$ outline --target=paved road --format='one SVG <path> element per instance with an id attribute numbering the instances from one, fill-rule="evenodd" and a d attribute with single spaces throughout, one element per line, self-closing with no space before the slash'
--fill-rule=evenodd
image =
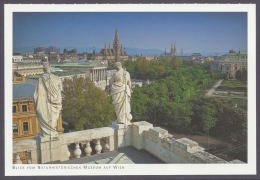
<path id="1" fill-rule="evenodd" d="M 220 86 L 220 85 L 223 80 L 219 80 L 206 94 L 206 96 L 213 96 L 213 94 L 218 86 Z"/>

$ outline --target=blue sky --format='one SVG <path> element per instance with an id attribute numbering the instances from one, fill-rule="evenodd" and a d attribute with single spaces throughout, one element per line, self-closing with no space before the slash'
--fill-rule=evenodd
<path id="1" fill-rule="evenodd" d="M 29 13 L 15 12 L 13 16 L 13 43 L 14 49 L 22 47 L 39 46 L 47 47 L 51 45 L 59 47 L 96 47 L 103 48 L 105 42 L 112 45 L 116 28 L 118 31 L 121 44 L 125 47 L 148 49 L 154 48 L 164 50 L 166 47 L 168 52 L 172 42 L 176 42 L 177 51 L 180 52 L 182 48 L 184 52 L 226 52 L 232 49 L 237 50 L 247 50 L 247 13 L 240 12 L 236 13 L 226 12 L 209 12 L 205 13 L 201 12 L 192 12 L 188 13 L 184 12 L 176 13 L 178 12 L 159 12 L 129 13 L 125 12 L 119 13 L 114 13 L 110 12 L 106 13 L 91 12 L 83 13 L 75 13 L 70 12 L 66 13 L 53 13 L 49 12 L 41 13 Z"/>

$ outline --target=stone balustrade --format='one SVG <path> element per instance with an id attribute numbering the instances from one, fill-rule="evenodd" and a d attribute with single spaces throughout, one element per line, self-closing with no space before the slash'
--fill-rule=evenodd
<path id="1" fill-rule="evenodd" d="M 94 152 L 99 155 L 102 151 L 113 151 L 115 148 L 114 140 L 114 136 L 115 130 L 111 127 L 102 127 L 104 128 L 99 128 L 87 130 L 68 133 L 63 134 L 61 135 L 62 139 L 62 146 L 64 146 L 64 150 L 67 146 L 67 158 L 63 157 L 62 161 L 74 158 L 79 158 L 84 155 L 89 156 Z M 94 148 L 91 147 L 91 144 L 93 144 Z"/>
<path id="2" fill-rule="evenodd" d="M 209 153 L 204 151 L 204 148 L 200 147 L 198 143 L 186 138 L 174 139 L 172 135 L 168 133 L 168 131 L 159 127 L 153 127 L 153 125 L 144 121 L 133 123 L 133 146 L 138 149 L 143 149 L 147 151 L 166 163 L 228 163 L 228 162 L 213 155 Z"/>
<path id="3" fill-rule="evenodd" d="M 235 161 L 228 162 L 204 151 L 204 148 L 200 147 L 198 143 L 186 138 L 174 139 L 172 135 L 168 133 L 168 131 L 159 127 L 153 127 L 153 124 L 143 121 L 135 122 L 127 126 L 113 122 L 110 127 L 105 127 L 68 133 L 61 134 L 58 139 L 45 140 L 38 137 L 30 140 L 13 141 L 14 164 L 18 164 L 22 162 L 19 156 L 21 152 L 25 152 L 29 153 L 28 163 L 36 164 L 53 163 L 57 163 L 75 158 L 79 158 L 85 156 L 90 156 L 93 154 L 99 154 L 103 152 L 112 151 L 124 146 L 132 146 L 139 150 L 145 150 L 166 163 L 244 163 L 236 159 Z"/>
<path id="4" fill-rule="evenodd" d="M 29 152 L 30 156 L 29 155 L 28 163 L 36 164 L 39 163 L 44 164 L 42 163 L 47 163 L 64 161 L 75 158 L 79 158 L 83 156 L 90 156 L 94 153 L 99 154 L 103 152 L 115 150 L 115 146 L 114 139 L 115 129 L 112 127 L 102 127 L 104 128 L 99 128 L 74 132 L 61 134 L 58 139 L 48 140 L 44 140 L 38 137 L 30 140 L 25 140 L 13 141 L 13 154 L 15 154 L 15 159 L 14 164 L 21 164 L 22 162 L 20 156 L 23 152 Z M 95 146 L 93 148 L 91 144 Z"/>

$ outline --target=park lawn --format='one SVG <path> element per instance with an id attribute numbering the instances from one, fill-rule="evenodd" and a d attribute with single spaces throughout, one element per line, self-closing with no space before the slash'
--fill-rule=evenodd
<path id="1" fill-rule="evenodd" d="M 223 86 L 221 85 L 215 89 L 218 91 L 227 91 L 242 92 L 246 92 L 247 91 L 247 87 L 237 86 Z"/>
<path id="2" fill-rule="evenodd" d="M 245 92 L 247 91 L 247 87 L 241 85 L 241 81 L 235 80 L 224 80 L 219 87 L 216 88 L 217 91 L 228 91 L 241 92 Z"/>
<path id="3" fill-rule="evenodd" d="M 224 85 L 228 86 L 232 85 L 230 86 L 241 86 L 241 81 L 235 80 L 223 80 L 221 84 L 221 85 L 225 86 Z"/>

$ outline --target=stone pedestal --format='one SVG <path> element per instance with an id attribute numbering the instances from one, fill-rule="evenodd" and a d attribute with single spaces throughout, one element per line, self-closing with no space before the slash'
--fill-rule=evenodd
<path id="1" fill-rule="evenodd" d="M 41 138 L 40 136 L 40 140 L 41 158 L 41 162 L 42 164 L 60 161 L 62 159 L 61 156 L 61 150 L 62 144 L 60 139 L 59 138 L 55 138 L 50 140 L 49 138 Z"/>
<path id="2" fill-rule="evenodd" d="M 127 146 L 130 146 L 132 143 L 132 123 L 126 124 L 128 125 L 122 124 L 118 124 L 117 121 L 113 121 L 112 123 L 112 127 L 116 128 L 115 129 L 115 140 L 116 148 Z"/>
<path id="3" fill-rule="evenodd" d="M 139 150 L 144 149 L 144 137 L 143 133 L 144 131 L 148 131 L 151 128 L 153 128 L 153 124 L 149 123 L 145 121 L 142 121 L 138 122 L 134 122 L 132 126 L 133 130 L 133 144 L 132 144 L 135 148 Z"/>
<path id="4" fill-rule="evenodd" d="M 67 144 L 63 144 L 60 148 L 60 161 L 66 161 L 70 159 L 71 154 L 68 148 L 68 145 Z"/>
<path id="5" fill-rule="evenodd" d="M 31 164 L 37 164 L 38 162 L 38 156 L 39 152 L 38 154 L 37 150 L 33 150 L 32 152 L 31 150 L 31 157 L 30 161 L 31 159 Z"/>

